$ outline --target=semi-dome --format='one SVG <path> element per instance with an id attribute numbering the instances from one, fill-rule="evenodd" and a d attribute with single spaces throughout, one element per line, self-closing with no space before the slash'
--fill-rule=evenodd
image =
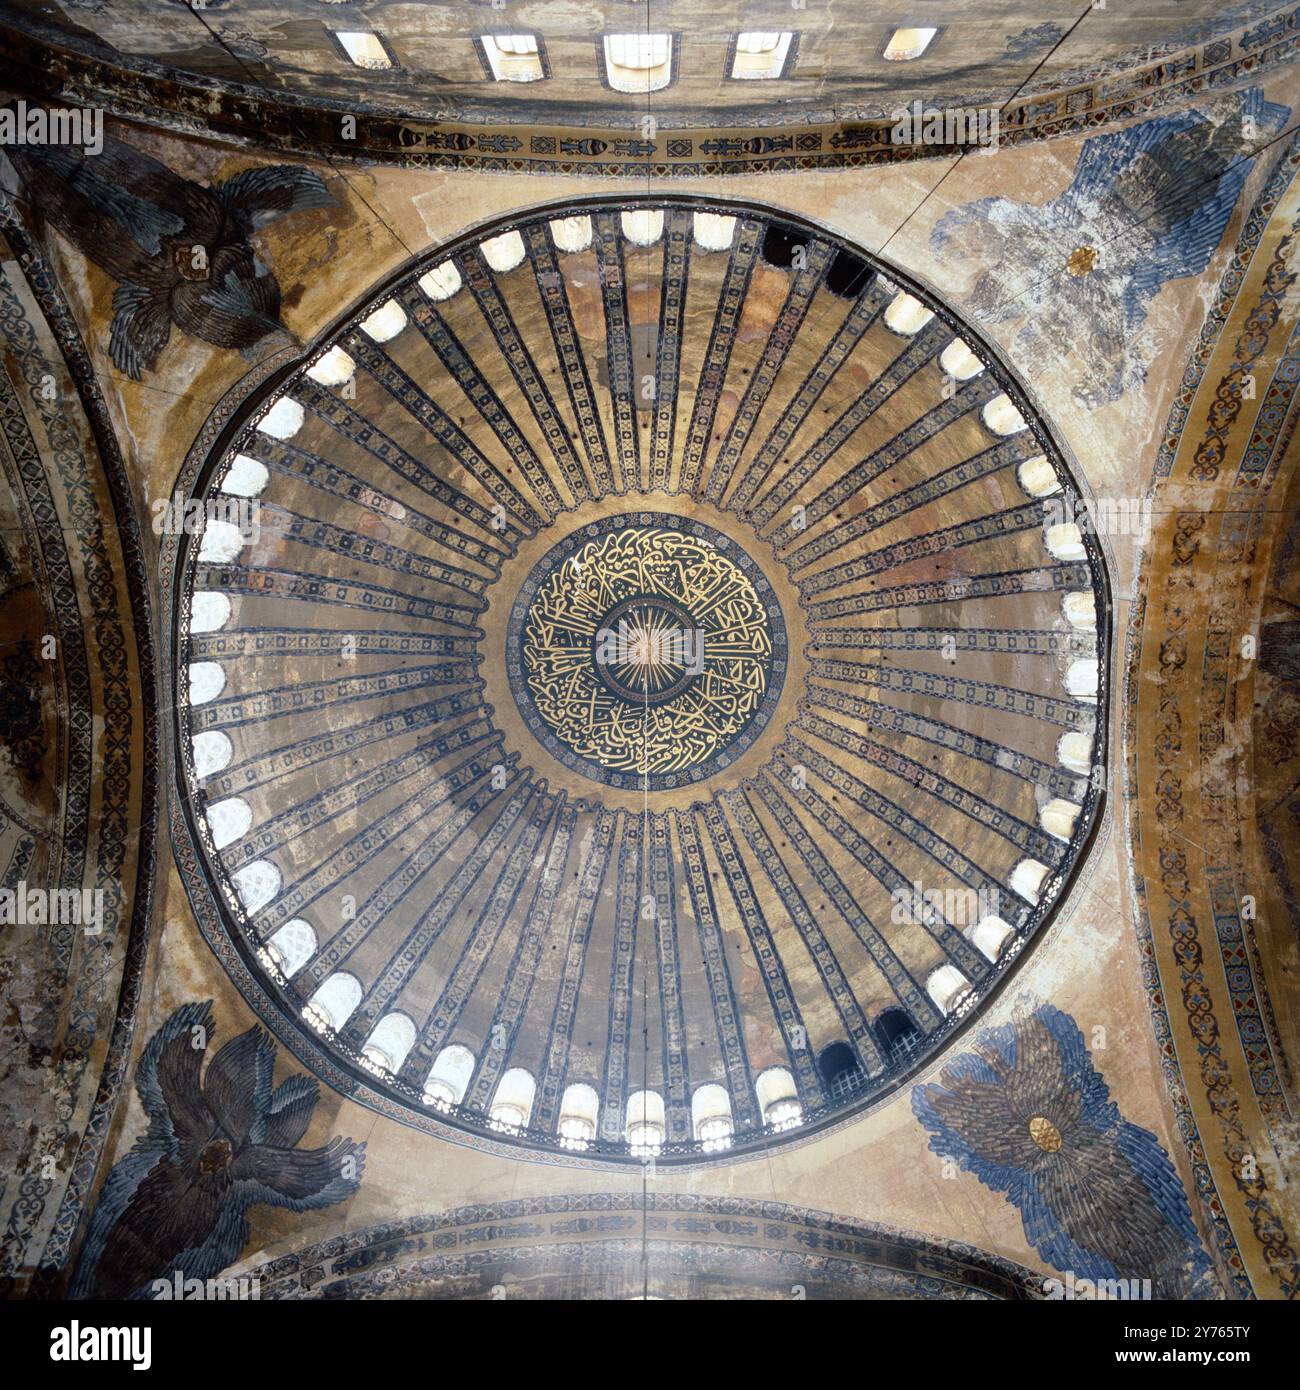
<path id="1" fill-rule="evenodd" d="M 546 206 L 437 249 L 373 290 L 296 366 L 265 381 L 218 443 L 202 476 L 204 531 L 189 538 L 176 623 L 175 717 L 190 854 L 180 858 L 203 921 L 217 908 L 230 973 L 283 1040 L 335 1086 L 420 1127 L 592 1160 L 702 1159 L 792 1139 L 856 1112 L 898 1085 L 978 1010 L 1051 914 L 1087 843 L 1101 794 L 1110 601 L 1084 508 L 1052 433 L 1000 358 L 941 302 L 860 250 L 771 208 L 662 196 Z"/>

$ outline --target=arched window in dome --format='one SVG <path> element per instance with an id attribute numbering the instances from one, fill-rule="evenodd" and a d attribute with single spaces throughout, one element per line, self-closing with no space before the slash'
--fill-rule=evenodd
<path id="1" fill-rule="evenodd" d="M 576 253 L 586 250 L 591 244 L 593 236 L 591 216 L 576 215 L 563 218 L 551 220 L 549 224 L 552 238 L 558 250 L 567 253 Z"/>
<path id="2" fill-rule="evenodd" d="M 695 212 L 693 216 L 693 233 L 696 244 L 704 251 L 720 251 L 729 249 L 733 243 L 736 217 L 706 212 Z"/>
<path id="3" fill-rule="evenodd" d="M 1073 522 L 1063 522 L 1048 526 L 1044 537 L 1046 548 L 1055 559 L 1062 562 L 1072 562 L 1086 559 L 1087 552 L 1079 526 Z"/>
<path id="4" fill-rule="evenodd" d="M 258 953 L 264 963 L 272 967 L 286 979 L 291 978 L 316 954 L 318 943 L 314 929 L 304 919 L 293 919 L 283 925 L 264 942 Z"/>
<path id="5" fill-rule="evenodd" d="M 227 735 L 220 731 L 206 730 L 192 737 L 192 746 L 195 777 L 201 780 L 212 775 L 228 766 L 233 756 L 233 744 Z"/>
<path id="6" fill-rule="evenodd" d="M 416 1025 L 406 1014 L 399 1011 L 385 1015 L 374 1028 L 362 1049 L 361 1058 L 368 1068 L 381 1075 L 393 1076 L 398 1072 L 416 1040 Z"/>
<path id="7" fill-rule="evenodd" d="M 356 66 L 371 71 L 387 70 L 395 65 L 383 37 L 372 31 L 331 31 L 347 58 Z"/>
<path id="8" fill-rule="evenodd" d="M 248 830 L 252 821 L 252 810 L 246 801 L 239 797 L 227 797 L 208 806 L 205 813 L 215 849 L 220 850 L 240 839 Z"/>
<path id="9" fill-rule="evenodd" d="M 988 401 L 983 408 L 982 415 L 985 426 L 993 433 L 1000 436 L 1010 436 L 1027 428 L 1027 422 L 1007 395 L 1003 393 Z"/>
<path id="10" fill-rule="evenodd" d="M 462 280 L 458 267 L 449 258 L 421 276 L 417 282 L 421 290 L 427 297 L 436 302 L 444 301 L 454 296 L 462 287 Z"/>
<path id="11" fill-rule="evenodd" d="M 563 1147 L 580 1150 L 585 1149 L 595 1137 L 599 1108 L 599 1098 L 595 1088 L 583 1083 L 574 1083 L 565 1088 L 561 1102 L 558 1129 Z"/>
<path id="12" fill-rule="evenodd" d="M 426 1078 L 423 1090 L 424 1103 L 444 1110 L 461 1103 L 467 1090 L 475 1068 L 475 1056 L 466 1046 L 453 1044 L 442 1049 L 435 1060 Z"/>
<path id="13" fill-rule="evenodd" d="M 307 369 L 306 374 L 310 379 L 321 385 L 330 387 L 343 385 L 355 376 L 355 361 L 341 348 L 336 345 L 331 347 Z"/>
<path id="14" fill-rule="evenodd" d="M 1040 824 L 1045 832 L 1064 842 L 1068 842 L 1073 834 L 1074 828 L 1082 809 L 1081 805 L 1064 798 L 1052 798 L 1041 807 L 1039 814 Z"/>
<path id="15" fill-rule="evenodd" d="M 1072 662 L 1066 670 L 1064 682 L 1067 692 L 1074 698 L 1084 702 L 1095 703 L 1098 695 L 1100 674 L 1098 661 L 1094 658 L 1080 658 Z"/>
<path id="16" fill-rule="evenodd" d="M 401 305 L 394 298 L 388 300 L 359 323 L 361 328 L 375 343 L 383 343 L 397 336 L 406 326 L 408 321 L 407 316 Z"/>
<path id="17" fill-rule="evenodd" d="M 896 1067 L 903 1065 L 918 1051 L 923 1041 L 922 1029 L 902 1007 L 892 1006 L 883 1011 L 874 1022 L 873 1027 L 879 1049 L 890 1064 Z"/>
<path id="18" fill-rule="evenodd" d="M 883 50 L 883 56 L 888 62 L 911 61 L 920 58 L 929 47 L 938 31 L 936 27 L 914 27 L 895 29 Z"/>
<path id="19" fill-rule="evenodd" d="M 958 382 L 964 382 L 973 378 L 984 370 L 984 365 L 962 338 L 954 338 L 946 347 L 940 357 L 940 367 L 944 374 Z"/>
<path id="20" fill-rule="evenodd" d="M 536 1084 L 530 1072 L 522 1068 L 511 1068 L 502 1075 L 493 1098 L 489 1112 L 493 1127 L 508 1132 L 516 1132 L 526 1127 L 531 1117 Z"/>
<path id="21" fill-rule="evenodd" d="M 1044 454 L 1038 454 L 1024 461 L 1018 466 L 1017 477 L 1021 487 L 1030 497 L 1039 498 L 1062 492 L 1062 484 L 1050 462 Z"/>
<path id="22" fill-rule="evenodd" d="M 526 257 L 526 249 L 521 235 L 518 230 L 513 229 L 479 243 L 479 249 L 489 266 L 498 273 L 505 273 L 521 265 Z"/>
<path id="23" fill-rule="evenodd" d="M 221 483 L 221 490 L 231 495 L 250 498 L 260 495 L 269 482 L 269 471 L 259 460 L 238 452 L 232 461 Z"/>
<path id="24" fill-rule="evenodd" d="M 640 246 L 650 246 L 656 243 L 663 234 L 664 214 L 662 210 L 654 209 L 637 209 L 623 212 L 621 216 L 621 224 L 624 235 L 634 244 Z"/>
<path id="25" fill-rule="evenodd" d="M 1071 731 L 1064 734 L 1058 739 L 1056 753 L 1058 763 L 1079 775 L 1089 775 L 1092 769 L 1092 735 L 1081 731 Z"/>
<path id="26" fill-rule="evenodd" d="M 836 1041 L 823 1048 L 818 1054 L 817 1065 L 829 1099 L 833 1102 L 843 1102 L 866 1086 L 867 1078 L 856 1055 L 846 1042 Z"/>
<path id="27" fill-rule="evenodd" d="M 270 861 L 263 859 L 247 864 L 231 875 L 231 880 L 246 913 L 250 918 L 275 898 L 281 888 L 282 876 L 278 867 Z"/>
<path id="28" fill-rule="evenodd" d="M 543 79 L 546 75 L 539 38 L 533 33 L 483 35 L 479 41 L 491 75 L 495 81 L 530 82 Z"/>
<path id="29" fill-rule="evenodd" d="M 627 1102 L 626 1113 L 625 1134 L 633 1153 L 642 1157 L 654 1156 L 660 1152 L 666 1135 L 665 1110 L 662 1096 L 653 1091 L 643 1090 L 632 1093 Z"/>
<path id="30" fill-rule="evenodd" d="M 641 33 L 606 34 L 602 41 L 602 50 L 604 74 L 609 86 L 616 91 L 642 94 L 664 89 L 672 80 L 674 38 L 670 33 Z"/>
<path id="31" fill-rule="evenodd" d="M 990 961 L 996 963 L 1014 939 L 1014 930 L 1005 920 L 995 915 L 989 915 L 963 929 L 963 936 Z"/>
<path id="32" fill-rule="evenodd" d="M 302 1008 L 302 1017 L 318 1032 L 339 1031 L 361 1002 L 363 991 L 360 982 L 348 972 L 336 972 L 326 979 Z"/>
<path id="33" fill-rule="evenodd" d="M 884 321 L 892 331 L 903 336 L 913 336 L 933 318 L 933 311 L 917 298 L 903 291 L 899 291 L 885 310 Z"/>
<path id="34" fill-rule="evenodd" d="M 1050 872 L 1049 868 L 1036 860 L 1027 858 L 1017 863 L 1012 872 L 1009 885 L 1013 891 L 1031 904 L 1037 905 L 1042 887 Z"/>
<path id="35" fill-rule="evenodd" d="M 954 966 L 946 963 L 933 971 L 926 980 L 926 990 L 938 1009 L 946 1016 L 952 1015 L 959 1010 L 972 991 L 972 983 Z"/>
<path id="36" fill-rule="evenodd" d="M 220 695 L 226 684 L 226 675 L 224 667 L 219 662 L 204 662 L 190 663 L 187 674 L 187 682 L 189 702 L 191 706 L 201 705 L 214 699 Z"/>
<path id="37" fill-rule="evenodd" d="M 240 528 L 231 522 L 215 518 L 207 518 L 199 545 L 199 560 L 216 564 L 221 564 L 236 559 L 247 541 Z"/>
<path id="38" fill-rule="evenodd" d="M 745 31 L 737 35 L 730 77 L 737 80 L 777 80 L 785 74 L 794 36 L 792 31 Z"/>
<path id="39" fill-rule="evenodd" d="M 734 1129 L 730 1098 L 724 1087 L 715 1083 L 708 1083 L 697 1088 L 692 1097 L 692 1128 L 695 1139 L 700 1141 L 706 1153 L 724 1150 L 731 1146 Z"/>
<path id="40" fill-rule="evenodd" d="M 1097 613 L 1094 595 L 1088 591 L 1075 591 L 1064 594 L 1062 601 L 1062 614 L 1072 627 L 1081 632 L 1095 632 L 1097 628 Z"/>
<path id="41" fill-rule="evenodd" d="M 193 634 L 200 634 L 219 630 L 230 618 L 232 611 L 231 599 L 224 593 L 213 590 L 194 592 L 191 602 L 189 631 Z"/>
<path id="42" fill-rule="evenodd" d="M 756 1080 L 755 1087 L 764 1123 L 771 1128 L 783 1130 L 795 1127 L 802 1123 L 803 1114 L 794 1077 L 788 1069 L 781 1067 L 771 1067 L 760 1073 Z"/>
<path id="43" fill-rule="evenodd" d="M 258 430 L 280 440 L 286 440 L 293 437 L 303 425 L 305 414 L 303 406 L 290 397 L 282 396 L 276 400 L 256 424 Z"/>

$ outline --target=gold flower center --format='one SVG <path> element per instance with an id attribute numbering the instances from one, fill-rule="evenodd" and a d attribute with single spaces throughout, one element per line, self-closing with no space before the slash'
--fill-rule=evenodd
<path id="1" fill-rule="evenodd" d="M 1041 1115 L 1032 1117 L 1028 1124 L 1028 1132 L 1034 1143 L 1044 1152 L 1053 1153 L 1057 1152 L 1062 1148 L 1063 1138 L 1059 1130 L 1049 1119 Z"/>
<path id="2" fill-rule="evenodd" d="M 1080 277 L 1088 274 L 1095 269 L 1099 261 L 1099 252 L 1094 246 L 1084 245 L 1076 248 L 1071 252 L 1067 260 L 1067 271 L 1073 276 Z"/>

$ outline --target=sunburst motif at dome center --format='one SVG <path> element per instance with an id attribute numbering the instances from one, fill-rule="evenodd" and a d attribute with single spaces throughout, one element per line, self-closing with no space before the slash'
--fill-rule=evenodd
<path id="1" fill-rule="evenodd" d="M 515 603 L 507 641 L 514 688 L 529 726 L 556 758 L 606 784 L 626 787 L 648 777 L 657 788 L 695 781 L 733 760 L 760 732 L 779 693 L 785 669 L 785 631 L 778 605 L 760 570 L 735 542 L 701 524 L 656 514 L 610 517 L 583 530 L 544 556 Z"/>

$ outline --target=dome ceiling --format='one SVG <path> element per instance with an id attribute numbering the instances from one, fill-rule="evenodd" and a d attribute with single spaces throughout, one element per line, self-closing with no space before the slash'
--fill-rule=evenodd
<path id="1" fill-rule="evenodd" d="M 235 979 L 290 1046 L 332 1082 L 415 1124 L 594 1159 L 697 1158 L 783 1140 L 852 1113 L 897 1086 L 977 1009 L 1054 908 L 1085 846 L 1100 798 L 1090 769 L 1103 761 L 1108 601 L 1093 539 L 1074 525 L 1075 488 L 1048 431 L 1002 364 L 942 304 L 826 234 L 751 206 L 659 198 L 545 208 L 443 249 L 374 291 L 306 361 L 253 398 L 204 471 L 204 533 L 190 542 L 178 604 L 177 729 L 194 851 L 179 855 L 193 895 L 216 894 Z"/>

